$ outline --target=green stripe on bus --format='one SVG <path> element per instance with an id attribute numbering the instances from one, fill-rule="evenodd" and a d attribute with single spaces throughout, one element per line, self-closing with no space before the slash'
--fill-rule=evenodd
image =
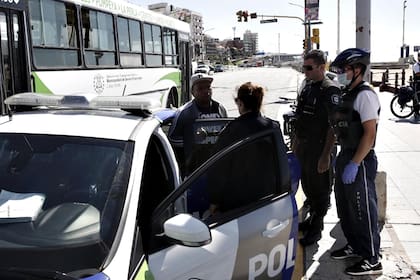
<path id="1" fill-rule="evenodd" d="M 51 90 L 45 85 L 39 77 L 36 72 L 33 72 L 32 74 L 34 78 L 35 92 L 40 93 L 49 94 L 53 94 Z"/>
<path id="2" fill-rule="evenodd" d="M 143 261 L 142 265 L 141 265 L 140 269 L 135 277 L 135 280 L 154 280 L 154 277 L 150 271 L 148 267 L 148 265 L 146 261 Z"/>
<path id="3" fill-rule="evenodd" d="M 159 81 L 164 80 L 169 80 L 173 81 L 176 85 L 178 87 L 182 86 L 181 85 L 180 76 L 180 71 L 175 71 L 170 73 L 169 73 L 162 77 Z"/>

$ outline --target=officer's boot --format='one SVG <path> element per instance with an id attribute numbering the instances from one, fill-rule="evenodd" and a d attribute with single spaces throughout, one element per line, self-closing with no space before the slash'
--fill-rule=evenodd
<path id="1" fill-rule="evenodd" d="M 313 213 L 311 212 L 309 200 L 307 199 L 306 199 L 301 209 L 302 213 L 302 222 L 299 222 L 298 226 L 298 230 L 303 232 L 307 231 L 310 227 L 312 217 Z"/>
<path id="2" fill-rule="evenodd" d="M 311 214 L 311 221 L 309 229 L 307 231 L 302 239 L 300 239 L 300 244 L 303 246 L 308 246 L 313 244 L 319 240 L 321 239 L 322 235 L 321 233 L 323 228 L 323 217 L 318 215 L 314 212 L 312 216 Z"/>

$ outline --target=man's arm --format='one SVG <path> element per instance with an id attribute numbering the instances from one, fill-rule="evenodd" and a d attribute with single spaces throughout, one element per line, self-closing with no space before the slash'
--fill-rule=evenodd
<path id="1" fill-rule="evenodd" d="M 317 169 L 318 173 L 324 173 L 330 168 L 331 154 L 335 144 L 336 138 L 332 126 L 330 125 L 326 135 L 324 147 L 321 155 L 318 161 Z M 338 104 L 339 100 L 339 96 L 341 93 L 338 87 L 334 86 L 329 86 L 325 94 L 328 100 L 324 103 L 329 117 L 330 118 L 334 109 Z"/>
<path id="2" fill-rule="evenodd" d="M 330 162 L 331 158 L 330 156 L 332 152 L 336 139 L 334 132 L 332 127 L 329 127 L 327 133 L 323 150 L 321 155 L 318 161 L 318 165 L 317 169 L 318 173 L 323 173 L 327 171 L 330 167 Z"/>
<path id="3" fill-rule="evenodd" d="M 369 152 L 373 147 L 375 141 L 376 135 L 376 121 L 377 120 L 374 119 L 366 121 L 362 124 L 364 131 L 364 132 L 361 139 L 355 154 L 352 159 L 352 161 L 358 164 L 360 164 Z"/>

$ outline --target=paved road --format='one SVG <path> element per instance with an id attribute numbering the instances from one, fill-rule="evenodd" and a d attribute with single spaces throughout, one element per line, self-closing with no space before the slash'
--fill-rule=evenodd
<path id="1" fill-rule="evenodd" d="M 237 108 L 233 100 L 236 93 L 236 89 L 242 84 L 249 81 L 262 85 L 266 90 L 266 94 L 264 98 L 264 105 L 263 109 L 265 114 L 271 118 L 276 119 L 281 103 L 280 97 L 295 98 L 297 88 L 301 80 L 301 74 L 289 68 L 273 68 L 259 67 L 257 68 L 238 68 L 237 70 L 224 72 L 219 72 L 214 74 L 213 91 L 213 95 L 214 99 L 222 103 L 228 111 L 228 115 L 234 117 L 238 116 Z"/>

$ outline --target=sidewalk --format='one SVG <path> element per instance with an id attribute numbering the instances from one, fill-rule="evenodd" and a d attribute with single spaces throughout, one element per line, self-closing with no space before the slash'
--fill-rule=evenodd
<path id="1" fill-rule="evenodd" d="M 353 264 L 355 260 L 334 260 L 330 258 L 330 252 L 340 248 L 346 244 L 337 216 L 335 205 L 334 195 L 332 195 L 332 206 L 329 210 L 325 219 L 325 227 L 322 234 L 322 238 L 318 243 L 303 249 L 303 267 L 304 275 L 303 279 L 420 279 L 420 121 L 416 122 L 413 118 L 404 120 L 394 117 L 390 111 L 390 102 L 393 95 L 387 92 L 381 92 L 377 89 L 381 104 L 381 114 L 375 150 L 377 154 L 379 165 L 377 170 L 386 172 L 386 219 L 381 231 L 381 247 L 383 271 L 383 275 L 377 276 L 348 276 L 343 272 L 346 267 Z"/>

